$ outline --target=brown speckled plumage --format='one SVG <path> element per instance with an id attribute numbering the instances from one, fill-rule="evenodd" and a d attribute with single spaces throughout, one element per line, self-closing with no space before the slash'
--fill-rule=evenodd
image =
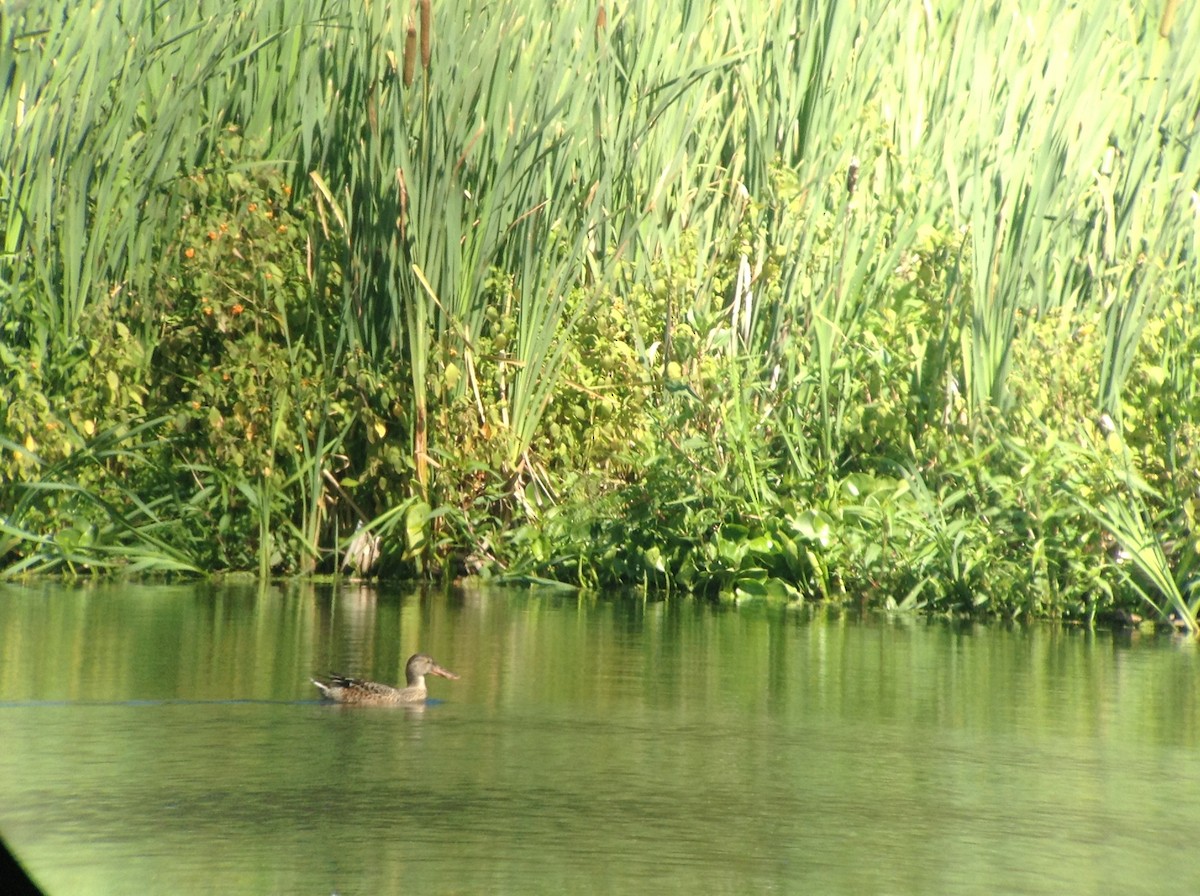
<path id="1" fill-rule="evenodd" d="M 456 680 L 459 676 L 441 667 L 429 656 L 415 653 L 406 664 L 407 688 L 397 688 L 376 682 L 332 675 L 325 681 L 311 679 L 325 698 L 338 703 L 348 704 L 389 706 L 394 705 L 409 705 L 423 703 L 427 697 L 425 675 L 433 675 Z"/>

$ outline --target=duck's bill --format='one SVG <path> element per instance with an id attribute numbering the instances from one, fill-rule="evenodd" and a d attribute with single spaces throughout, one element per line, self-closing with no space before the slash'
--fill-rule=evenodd
<path id="1" fill-rule="evenodd" d="M 458 675 L 442 667 L 435 664 L 429 671 L 429 674 L 435 675 L 449 679 L 459 679 Z"/>

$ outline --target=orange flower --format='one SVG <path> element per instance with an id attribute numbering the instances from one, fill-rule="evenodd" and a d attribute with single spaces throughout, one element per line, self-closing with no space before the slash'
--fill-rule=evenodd
<path id="1" fill-rule="evenodd" d="M 217 232 L 210 230 L 207 235 L 210 241 L 215 241 L 218 237 Z"/>
<path id="2" fill-rule="evenodd" d="M 189 259 L 193 258 L 195 254 L 194 248 L 188 246 L 184 252 L 185 257 Z"/>
<path id="3" fill-rule="evenodd" d="M 243 305 L 241 303 L 233 304 L 231 311 L 233 315 L 240 315 L 245 310 Z"/>
<path id="4" fill-rule="evenodd" d="M 248 211 L 252 213 L 257 210 L 257 204 L 252 202 L 248 204 Z"/>

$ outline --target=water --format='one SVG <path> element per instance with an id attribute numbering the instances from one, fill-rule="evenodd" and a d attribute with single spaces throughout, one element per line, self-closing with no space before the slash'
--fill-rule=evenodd
<path id="1" fill-rule="evenodd" d="M 645 893 L 1027 894 L 1195 893 L 1200 887 L 1194 844 L 1200 818 L 1200 657 L 1188 643 L 1050 628 L 958 627 L 909 619 L 848 620 L 764 607 L 716 607 L 688 600 L 583 599 L 552 592 L 474 591 L 424 595 L 388 588 L 256 587 L 0 586 L 0 832 L 49 894 Z M 308 677 L 332 669 L 395 682 L 416 650 L 428 652 L 462 679 L 429 681 L 436 702 L 422 710 L 332 707 L 318 702 Z"/>

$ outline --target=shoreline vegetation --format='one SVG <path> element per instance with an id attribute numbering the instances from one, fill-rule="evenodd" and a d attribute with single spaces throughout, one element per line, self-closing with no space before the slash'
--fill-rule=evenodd
<path id="1" fill-rule="evenodd" d="M 379 575 L 627 587 L 785 601 L 819 601 L 999 618 L 1148 619 L 1196 633 L 1200 498 L 1200 295 L 1200 10 L 1192 3 L 1047 3 L 1033 13 L 1012 2 L 662 4 L 261 1 L 161 5 L 108 0 L 88 6 L 19 5 L 0 14 L 0 226 L 0 574 Z"/>

